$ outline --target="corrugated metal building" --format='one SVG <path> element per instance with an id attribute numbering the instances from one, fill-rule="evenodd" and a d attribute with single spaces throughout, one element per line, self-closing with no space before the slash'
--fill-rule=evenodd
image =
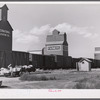
<path id="1" fill-rule="evenodd" d="M 54 29 L 52 33 L 54 34 L 50 35 L 47 35 L 45 47 L 43 49 L 43 54 L 46 55 L 57 55 L 68 56 L 68 48 L 67 37 L 66 33 L 60 34 L 60 32 L 59 31 L 55 29 L 55 31 Z"/>

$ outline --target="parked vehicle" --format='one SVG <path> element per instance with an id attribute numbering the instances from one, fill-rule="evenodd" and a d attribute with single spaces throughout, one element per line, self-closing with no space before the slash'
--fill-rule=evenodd
<path id="1" fill-rule="evenodd" d="M 5 68 L 1 68 L 0 71 L 0 75 L 3 76 L 9 76 L 11 74 L 9 69 Z"/>

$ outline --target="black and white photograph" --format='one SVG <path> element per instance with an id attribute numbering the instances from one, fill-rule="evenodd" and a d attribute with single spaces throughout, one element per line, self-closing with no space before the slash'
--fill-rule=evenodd
<path id="1" fill-rule="evenodd" d="M 48 89 L 48 92 L 62 92 L 62 89 L 70 90 L 83 89 L 100 89 L 100 3 L 64 3 L 25 3 L 17 3 L 13 2 L 13 3 L 0 2 L 0 90 L 4 90 L 6 89 L 10 90 L 15 89 L 33 89 L 31 90 L 38 89 Z"/>

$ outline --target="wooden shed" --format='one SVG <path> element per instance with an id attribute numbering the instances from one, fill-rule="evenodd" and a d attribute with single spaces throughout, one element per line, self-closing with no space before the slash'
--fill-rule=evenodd
<path id="1" fill-rule="evenodd" d="M 91 63 L 92 61 L 86 58 L 82 58 L 76 63 L 76 67 L 77 71 L 91 71 Z"/>

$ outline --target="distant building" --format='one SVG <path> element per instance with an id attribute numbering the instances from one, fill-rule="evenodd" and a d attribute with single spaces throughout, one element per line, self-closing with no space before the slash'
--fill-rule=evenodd
<path id="1" fill-rule="evenodd" d="M 76 67 L 78 71 L 91 71 L 91 63 L 92 61 L 86 58 L 82 58 L 75 64 L 77 64 Z"/>
<path id="2" fill-rule="evenodd" d="M 50 35 L 47 35 L 45 47 L 43 48 L 42 53 L 45 55 L 59 55 L 68 56 L 68 48 L 67 37 L 66 33 L 60 34 L 60 32 L 59 31 L 55 29 L 55 31 L 54 29 L 52 33 L 54 34 Z"/>
<path id="3" fill-rule="evenodd" d="M 8 13 L 8 8 L 5 4 L 4 6 L 0 8 L 0 51 L 12 51 L 12 32 L 13 30 L 9 22 L 7 17 Z"/>
<path id="4" fill-rule="evenodd" d="M 100 60 L 100 47 L 95 47 L 94 59 L 99 60 Z"/>

